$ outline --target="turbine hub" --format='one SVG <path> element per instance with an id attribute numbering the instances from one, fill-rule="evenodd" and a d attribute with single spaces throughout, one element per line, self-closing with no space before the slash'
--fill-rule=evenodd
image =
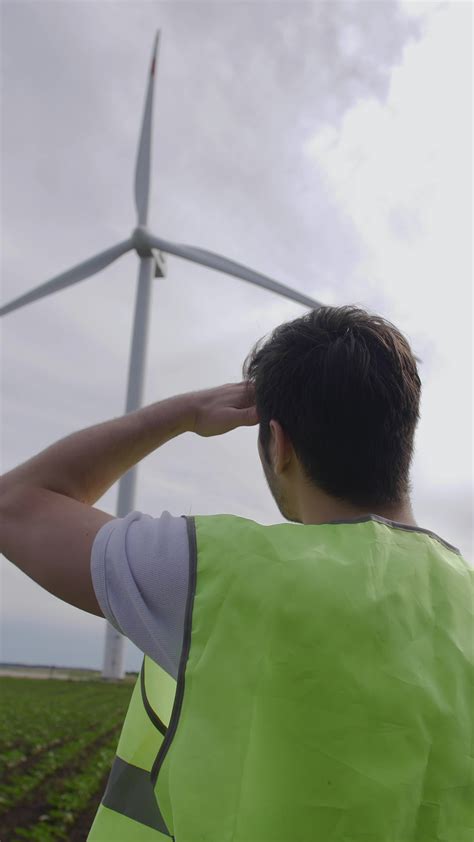
<path id="1" fill-rule="evenodd" d="M 155 265 L 155 277 L 166 277 L 166 257 L 157 247 L 150 244 L 150 235 L 145 226 L 138 225 L 133 231 L 131 239 L 135 249 L 140 258 L 153 258 Z"/>
<path id="2" fill-rule="evenodd" d="M 132 232 L 132 239 L 133 245 L 139 256 L 142 258 L 152 257 L 151 247 L 149 241 L 149 233 L 145 226 L 138 225 Z"/>

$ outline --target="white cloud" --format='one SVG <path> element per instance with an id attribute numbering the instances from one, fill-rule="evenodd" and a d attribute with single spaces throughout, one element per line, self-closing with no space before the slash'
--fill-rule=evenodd
<path id="1" fill-rule="evenodd" d="M 339 129 L 328 126 L 305 141 L 304 151 L 324 176 L 329 192 L 336 197 L 343 212 L 351 217 L 366 251 L 356 272 L 362 288 L 370 281 L 381 296 L 382 314 L 392 320 L 407 336 L 415 353 L 424 361 L 419 369 L 423 384 L 422 419 L 419 426 L 415 473 L 430 486 L 471 482 L 472 412 L 470 397 L 472 388 L 471 265 L 470 244 L 472 219 L 470 166 L 471 156 L 470 39 L 468 4 L 432 6 L 428 12 L 424 3 L 425 38 L 405 46 L 403 63 L 393 71 L 386 104 L 372 98 L 361 102 L 346 113 Z"/>

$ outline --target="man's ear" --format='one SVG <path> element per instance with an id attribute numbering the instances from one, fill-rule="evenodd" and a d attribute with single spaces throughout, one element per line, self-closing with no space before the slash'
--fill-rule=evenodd
<path id="1" fill-rule="evenodd" d="M 287 435 L 278 420 L 272 419 L 270 422 L 271 438 L 269 444 L 270 455 L 275 473 L 281 473 L 291 459 L 292 451 L 292 446 Z"/>

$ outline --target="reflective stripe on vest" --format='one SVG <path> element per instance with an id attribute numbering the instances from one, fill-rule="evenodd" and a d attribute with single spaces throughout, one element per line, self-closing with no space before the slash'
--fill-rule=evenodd
<path id="1" fill-rule="evenodd" d="M 178 842 L 343 842 L 455 842 L 471 842 L 474 838 L 473 694 L 474 684 L 474 571 L 455 548 L 425 530 L 398 526 L 375 515 L 347 523 L 262 525 L 241 517 L 218 515 L 187 517 L 190 546 L 190 576 L 182 656 L 167 719 L 166 737 L 151 722 L 141 693 L 132 699 L 120 740 L 129 745 L 128 763 L 135 743 L 144 744 L 144 728 L 153 729 L 155 755 L 150 748 L 139 766 L 148 773 L 146 785 L 129 776 L 130 794 L 119 790 L 113 780 L 92 828 L 89 842 L 172 838 Z M 145 657 L 145 671 L 161 668 Z M 155 713 L 160 703 L 159 693 L 150 704 Z M 110 823 L 119 817 L 125 822 L 118 830 Z M 138 810 L 127 809 L 129 797 Z"/>
<path id="2" fill-rule="evenodd" d="M 169 724 L 176 688 L 176 681 L 150 658 L 144 658 L 139 676 L 136 682 L 122 730 L 114 761 L 105 792 L 87 840 L 134 840 L 147 842 L 153 840 L 170 840 L 170 834 L 156 801 L 150 775 L 153 763 L 162 744 Z"/>

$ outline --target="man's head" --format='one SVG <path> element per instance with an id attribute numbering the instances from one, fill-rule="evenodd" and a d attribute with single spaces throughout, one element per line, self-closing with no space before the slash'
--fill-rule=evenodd
<path id="1" fill-rule="evenodd" d="M 396 513 L 404 510 L 410 491 L 409 472 L 413 451 L 415 429 L 418 422 L 421 385 L 414 356 L 407 341 L 393 324 L 354 305 L 340 307 L 322 307 L 275 328 L 266 342 L 258 341 L 243 363 L 243 377 L 254 383 L 256 404 L 260 420 L 258 446 L 264 472 L 272 494 L 283 516 L 295 522 L 309 522 L 300 513 L 313 505 L 315 515 L 334 510 L 326 504 L 333 502 L 336 512 Z"/>

